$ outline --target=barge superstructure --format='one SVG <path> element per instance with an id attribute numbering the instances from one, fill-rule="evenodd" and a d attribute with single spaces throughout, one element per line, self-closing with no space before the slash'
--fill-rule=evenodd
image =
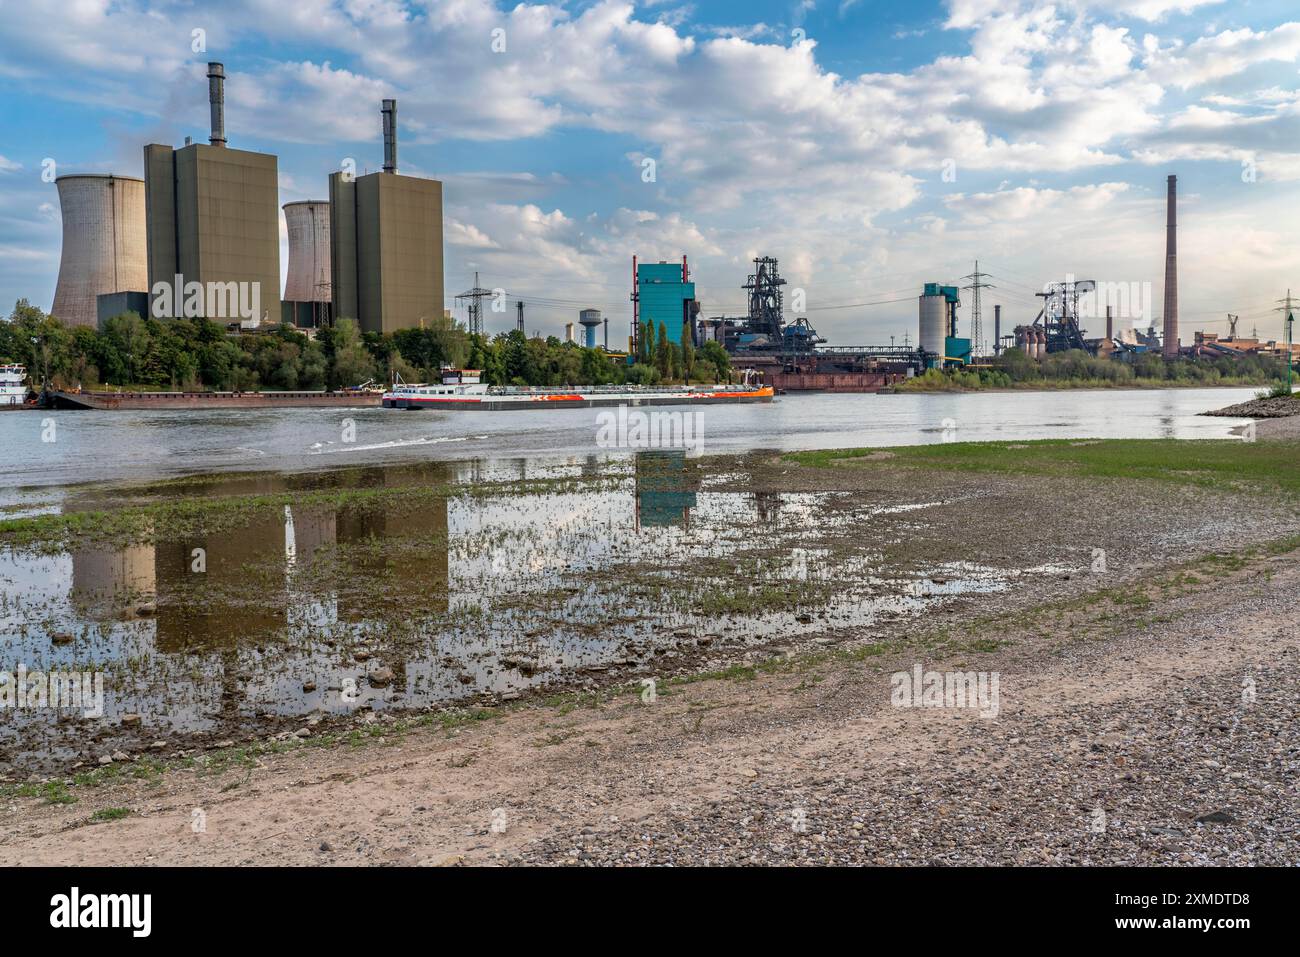
<path id="1" fill-rule="evenodd" d="M 22 364 L 0 364 L 0 408 L 20 407 L 25 405 L 28 392 L 26 369 Z"/>

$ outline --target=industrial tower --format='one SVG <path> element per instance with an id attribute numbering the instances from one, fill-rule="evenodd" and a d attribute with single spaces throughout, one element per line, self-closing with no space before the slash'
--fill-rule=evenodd
<path id="1" fill-rule="evenodd" d="M 1177 358 L 1179 354 L 1176 228 L 1176 175 L 1168 175 L 1167 180 L 1167 227 L 1163 327 L 1163 356 L 1167 359 Z"/>
<path id="2" fill-rule="evenodd" d="M 395 99 L 382 100 L 384 171 L 356 177 L 349 171 L 334 172 L 330 177 L 331 262 L 334 316 L 356 319 L 362 330 L 384 333 L 420 326 L 423 319 L 444 315 L 443 230 L 443 198 L 441 181 L 397 174 L 397 105 Z"/>
<path id="3" fill-rule="evenodd" d="M 276 155 L 227 148 L 224 114 L 224 66 L 218 62 L 208 63 L 211 129 L 209 144 L 188 144 L 180 149 L 155 143 L 144 147 L 148 280 L 151 299 L 157 283 L 199 283 L 210 289 L 210 284 L 247 283 L 257 291 L 261 315 L 241 318 L 252 326 L 265 319 L 277 323 L 281 316 L 280 298 L 278 172 Z M 170 297 L 177 311 L 182 299 L 182 289 L 174 289 Z M 218 315 L 207 318 L 220 320 L 233 317 Z"/>

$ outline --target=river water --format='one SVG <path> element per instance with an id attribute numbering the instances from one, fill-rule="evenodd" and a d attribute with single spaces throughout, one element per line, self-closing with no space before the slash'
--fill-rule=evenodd
<path id="1" fill-rule="evenodd" d="M 0 446 L 6 451 L 2 488 L 141 481 L 163 477 L 237 470 L 304 471 L 350 466 L 476 459 L 500 463 L 537 462 L 620 451 L 599 444 L 601 409 L 511 412 L 275 409 L 271 410 L 18 412 L 0 415 Z M 1223 388 L 892 395 L 804 394 L 781 396 L 771 403 L 700 409 L 694 427 L 698 453 L 922 444 L 930 442 L 1062 438 L 1226 438 L 1246 420 L 1198 417 L 1201 413 L 1254 397 L 1255 388 Z"/>

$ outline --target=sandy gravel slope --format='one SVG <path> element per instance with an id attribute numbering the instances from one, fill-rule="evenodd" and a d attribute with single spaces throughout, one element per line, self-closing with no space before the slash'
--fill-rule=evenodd
<path id="1" fill-rule="evenodd" d="M 262 758 L 258 767 L 213 774 L 174 770 L 156 784 L 118 782 L 78 791 L 78 803 L 56 807 L 25 797 L 0 808 L 0 864 L 177 864 L 700 863 L 1300 863 L 1300 652 L 1300 572 L 1292 555 L 1256 558 L 1237 570 L 1167 580 L 1127 614 L 1101 613 L 1087 601 L 989 624 L 998 650 L 931 662 L 915 649 L 880 655 L 824 654 L 815 662 L 792 660 L 748 679 L 719 679 L 674 686 L 648 705 L 632 694 L 571 710 L 532 705 L 457 731 L 419 730 L 365 746 L 306 749 Z M 921 661 L 926 667 L 999 673 L 999 714 L 987 720 L 968 709 L 890 707 L 890 675 Z M 122 820 L 91 824 L 94 810 L 130 808 Z M 195 833 L 196 808 L 206 827 Z"/>

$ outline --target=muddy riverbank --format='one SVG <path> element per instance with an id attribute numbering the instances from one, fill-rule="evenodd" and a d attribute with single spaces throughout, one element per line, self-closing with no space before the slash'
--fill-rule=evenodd
<path id="1" fill-rule="evenodd" d="M 625 463 L 575 463 L 544 478 L 489 482 L 443 465 L 343 471 L 328 476 L 218 478 L 99 491 L 62 512 L 0 522 L 5 537 L 2 612 L 10 669 L 104 673 L 104 716 L 90 720 L 48 708 L 16 709 L 0 734 L 0 770 L 11 787 L 118 773 L 146 776 L 234 751 L 332 743 L 373 732 L 376 719 L 455 727 L 524 703 L 748 668 L 773 657 L 841 647 L 924 648 L 927 654 L 990 654 L 1000 636 L 969 627 L 981 618 L 1117 586 L 1200 554 L 1247 548 L 1300 532 L 1300 517 L 1277 500 L 1297 493 L 1291 450 L 1281 444 L 1078 441 L 886 449 L 862 456 L 819 453 L 692 458 L 660 454 Z"/>
<path id="2" fill-rule="evenodd" d="M 1105 588 L 966 622 L 978 644 L 952 647 L 922 641 L 886 646 L 861 635 L 801 653 L 788 642 L 723 673 L 661 684 L 652 698 L 639 688 L 512 705 L 460 720 L 409 722 L 379 713 L 352 735 L 220 750 L 167 769 L 121 768 L 73 783 L 47 782 L 9 791 L 0 807 L 0 863 L 13 864 L 775 864 L 1296 864 L 1300 859 L 1296 774 L 1300 737 L 1296 546 L 1294 539 L 1242 554 L 1209 556 L 1164 569 L 1124 569 Z M 963 708 L 894 707 L 892 675 L 918 666 L 938 671 L 969 670 L 1001 676 L 996 715 Z"/>

